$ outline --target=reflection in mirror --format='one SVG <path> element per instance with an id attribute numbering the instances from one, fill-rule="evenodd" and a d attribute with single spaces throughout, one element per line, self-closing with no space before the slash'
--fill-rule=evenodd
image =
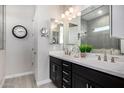
<path id="1" fill-rule="evenodd" d="M 104 50 L 105 49 L 109 51 L 110 52 L 109 50 L 113 49 L 116 50 L 116 54 L 119 54 L 120 46 L 120 40 L 115 38 L 110 37 L 110 15 L 109 6 L 92 6 L 88 8 L 84 11 L 82 11 L 81 22 L 81 27 L 82 33 L 85 33 L 85 37 L 84 35 L 81 39 L 81 43 L 84 44 L 88 44 L 93 46 L 93 50 L 95 50 L 92 52 L 103 52 Z"/>
<path id="2" fill-rule="evenodd" d="M 50 43 L 53 44 L 63 44 L 63 24 L 56 22 L 55 19 L 51 19 L 51 23 L 50 34 Z"/>
<path id="3" fill-rule="evenodd" d="M 79 35 L 80 31 L 80 17 L 75 17 L 77 18 L 74 18 L 65 22 L 64 23 L 64 45 L 75 45 L 79 43 L 79 39 L 80 33 Z"/>

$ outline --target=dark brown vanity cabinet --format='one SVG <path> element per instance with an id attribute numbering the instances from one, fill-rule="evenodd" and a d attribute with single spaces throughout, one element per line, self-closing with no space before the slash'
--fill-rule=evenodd
<path id="1" fill-rule="evenodd" d="M 75 88 L 101 88 L 101 86 L 97 84 L 93 81 L 92 81 L 89 79 L 90 77 L 86 78 L 84 74 L 85 74 L 85 71 L 86 70 L 82 70 L 83 66 L 79 66 L 75 64 L 72 64 L 72 87 Z M 91 74 L 87 72 L 86 72 L 87 74 Z M 81 67 L 81 68 L 80 69 L 80 67 Z M 91 77 L 91 78 L 92 78 L 93 77 Z"/>
<path id="2" fill-rule="evenodd" d="M 112 75 L 99 71 L 89 68 L 75 64 L 72 64 L 72 87 L 81 87 L 96 88 L 123 88 L 124 86 L 124 79 L 116 76 Z"/>
<path id="3" fill-rule="evenodd" d="M 62 63 L 61 62 L 62 60 L 52 57 L 50 57 L 50 78 L 55 85 L 60 88 L 62 87 Z"/>
<path id="4" fill-rule="evenodd" d="M 50 78 L 57 87 L 62 88 L 60 87 L 67 88 L 72 88 L 70 87 L 75 88 L 124 88 L 124 79 L 113 75 L 109 74 L 96 70 L 83 66 L 79 65 L 63 60 L 53 57 L 50 57 Z"/>
<path id="5" fill-rule="evenodd" d="M 71 78 L 71 63 L 69 62 L 67 62 L 63 60 L 53 57 L 50 56 L 50 78 L 55 85 L 60 88 L 63 88 L 61 87 L 66 88 L 71 88 L 72 83 L 70 82 L 72 81 Z"/>

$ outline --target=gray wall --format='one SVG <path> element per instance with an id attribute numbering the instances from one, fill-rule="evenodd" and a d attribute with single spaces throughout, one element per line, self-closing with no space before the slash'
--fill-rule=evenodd
<path id="1" fill-rule="evenodd" d="M 34 7 L 36 6 L 19 5 L 21 6 L 15 5 L 7 5 L 6 8 L 6 77 L 10 77 L 14 75 L 23 73 L 32 72 L 32 54 L 33 40 L 32 35 L 33 31 L 32 26 L 32 21 L 34 14 Z M 19 25 L 19 24 L 24 26 L 26 27 L 28 32 L 28 36 L 26 38 L 22 39 L 15 38 L 12 34 L 12 29 L 15 25 Z"/>
<path id="2" fill-rule="evenodd" d="M 95 32 L 93 32 L 94 29 L 100 27 L 106 26 L 109 25 L 109 15 L 108 14 L 103 16 L 102 16 L 98 18 L 88 21 L 87 22 L 87 37 L 85 39 L 87 43 L 92 45 L 95 46 L 93 47 L 98 49 L 103 48 L 109 49 L 112 48 L 119 49 L 120 47 L 119 40 L 114 38 L 110 38 L 110 31 Z M 86 22 L 85 23 L 86 25 Z"/>

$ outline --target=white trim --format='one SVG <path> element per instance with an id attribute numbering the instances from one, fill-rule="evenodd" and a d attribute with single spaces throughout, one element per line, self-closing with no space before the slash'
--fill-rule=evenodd
<path id="1" fill-rule="evenodd" d="M 2 88 L 4 84 L 5 79 L 4 77 L 0 85 L 0 88 Z"/>
<path id="2" fill-rule="evenodd" d="M 45 79 L 47 80 L 44 80 L 36 82 L 37 84 L 37 86 L 43 85 L 51 82 L 51 80 L 49 79 Z"/>
<path id="3" fill-rule="evenodd" d="M 27 72 L 16 74 L 5 76 L 5 79 L 13 78 L 23 76 L 33 74 L 32 70 L 31 72 Z"/>

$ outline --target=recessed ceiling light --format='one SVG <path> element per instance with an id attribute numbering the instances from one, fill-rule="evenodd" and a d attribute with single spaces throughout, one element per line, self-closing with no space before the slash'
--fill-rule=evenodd
<path id="1" fill-rule="evenodd" d="M 71 6 L 69 9 L 70 14 L 71 12 L 72 14 L 74 10 Z"/>
<path id="2" fill-rule="evenodd" d="M 103 12 L 104 11 L 100 10 L 99 9 L 98 14 L 102 14 Z"/>

